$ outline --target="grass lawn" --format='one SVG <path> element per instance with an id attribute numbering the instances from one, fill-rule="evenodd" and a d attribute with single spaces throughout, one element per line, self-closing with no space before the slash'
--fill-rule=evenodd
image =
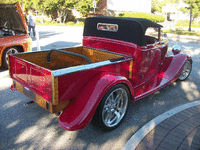
<path id="1" fill-rule="evenodd" d="M 184 30 L 181 28 L 176 28 L 175 30 L 171 29 L 161 30 L 165 33 L 168 33 L 182 35 L 189 35 L 196 36 L 200 36 L 200 31 L 195 32 L 197 31 L 190 31 Z"/>

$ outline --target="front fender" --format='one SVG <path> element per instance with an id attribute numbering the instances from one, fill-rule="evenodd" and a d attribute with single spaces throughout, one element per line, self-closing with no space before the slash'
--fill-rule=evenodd
<path id="1" fill-rule="evenodd" d="M 166 58 L 163 63 L 161 71 L 162 74 L 166 74 L 165 75 L 169 80 L 170 82 L 173 81 L 177 80 L 181 74 L 181 72 L 184 66 L 188 59 L 189 60 L 192 62 L 192 58 L 186 54 L 180 53 L 178 54 L 167 57 Z"/>
<path id="2" fill-rule="evenodd" d="M 96 76 L 91 80 L 74 100 L 65 108 L 63 112 L 60 116 L 58 120 L 59 125 L 64 129 L 70 130 L 71 131 L 83 129 L 85 127 L 89 124 L 97 108 L 99 103 L 107 91 L 113 86 L 119 83 L 123 83 L 127 85 L 130 90 L 130 91 L 133 96 L 133 89 L 128 79 L 122 76 L 117 76 L 106 73 L 101 73 Z"/>

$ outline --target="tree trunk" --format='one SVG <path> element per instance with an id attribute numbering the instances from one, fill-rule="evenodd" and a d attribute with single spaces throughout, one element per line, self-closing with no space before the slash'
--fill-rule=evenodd
<path id="1" fill-rule="evenodd" d="M 190 9 L 190 16 L 189 27 L 188 31 L 191 31 L 191 27 L 192 19 L 192 6 Z"/>
<path id="2" fill-rule="evenodd" d="M 60 21 L 60 25 L 62 22 L 62 16 L 59 10 L 57 10 L 58 17 Z"/>
<path id="3" fill-rule="evenodd" d="M 64 15 L 63 18 L 63 23 L 65 23 L 66 19 L 66 15 Z"/>
<path id="4" fill-rule="evenodd" d="M 63 23 L 65 23 L 67 15 L 67 11 L 65 10 L 64 9 L 63 19 Z"/>

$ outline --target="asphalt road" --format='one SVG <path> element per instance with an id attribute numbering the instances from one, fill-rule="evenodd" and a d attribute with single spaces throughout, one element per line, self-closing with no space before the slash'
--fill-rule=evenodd
<path id="1" fill-rule="evenodd" d="M 9 88 L 12 82 L 8 75 L 8 71 L 0 68 L 0 149 L 53 149 L 67 149 L 74 150 L 83 149 L 92 150 L 96 149 L 107 150 L 114 150 L 121 149 L 130 137 L 139 129 L 148 122 L 157 116 L 177 106 L 200 99 L 200 45 L 196 43 L 170 41 L 169 50 L 173 45 L 177 44 L 181 46 L 183 51 L 193 56 L 193 69 L 189 78 L 183 82 L 175 82 L 153 94 L 134 103 L 130 103 L 127 115 L 120 126 L 112 132 L 103 132 L 96 129 L 91 123 L 85 128 L 79 131 L 67 131 L 62 129 L 57 122 L 58 118 L 53 114 L 51 114 L 37 105 L 36 103 L 28 106 L 22 106 L 25 102 L 29 101 L 29 99 L 17 91 L 11 91 Z M 74 46 L 81 45 L 82 35 L 82 28 L 66 27 L 39 27 L 40 41 L 41 50 L 48 49 Z M 37 51 L 37 44 L 36 40 L 33 40 L 33 50 Z"/>

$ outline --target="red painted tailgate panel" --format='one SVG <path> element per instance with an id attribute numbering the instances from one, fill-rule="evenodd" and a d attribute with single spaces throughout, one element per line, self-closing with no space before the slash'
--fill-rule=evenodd
<path id="1" fill-rule="evenodd" d="M 10 62 L 10 66 L 13 66 L 10 68 L 11 78 L 12 78 L 17 81 L 23 85 L 28 88 L 35 93 L 41 96 L 50 102 L 52 102 L 52 95 L 51 72 L 48 70 L 44 68 L 37 66 L 26 61 L 22 59 L 20 59 L 12 55 L 10 55 L 9 58 Z"/>

